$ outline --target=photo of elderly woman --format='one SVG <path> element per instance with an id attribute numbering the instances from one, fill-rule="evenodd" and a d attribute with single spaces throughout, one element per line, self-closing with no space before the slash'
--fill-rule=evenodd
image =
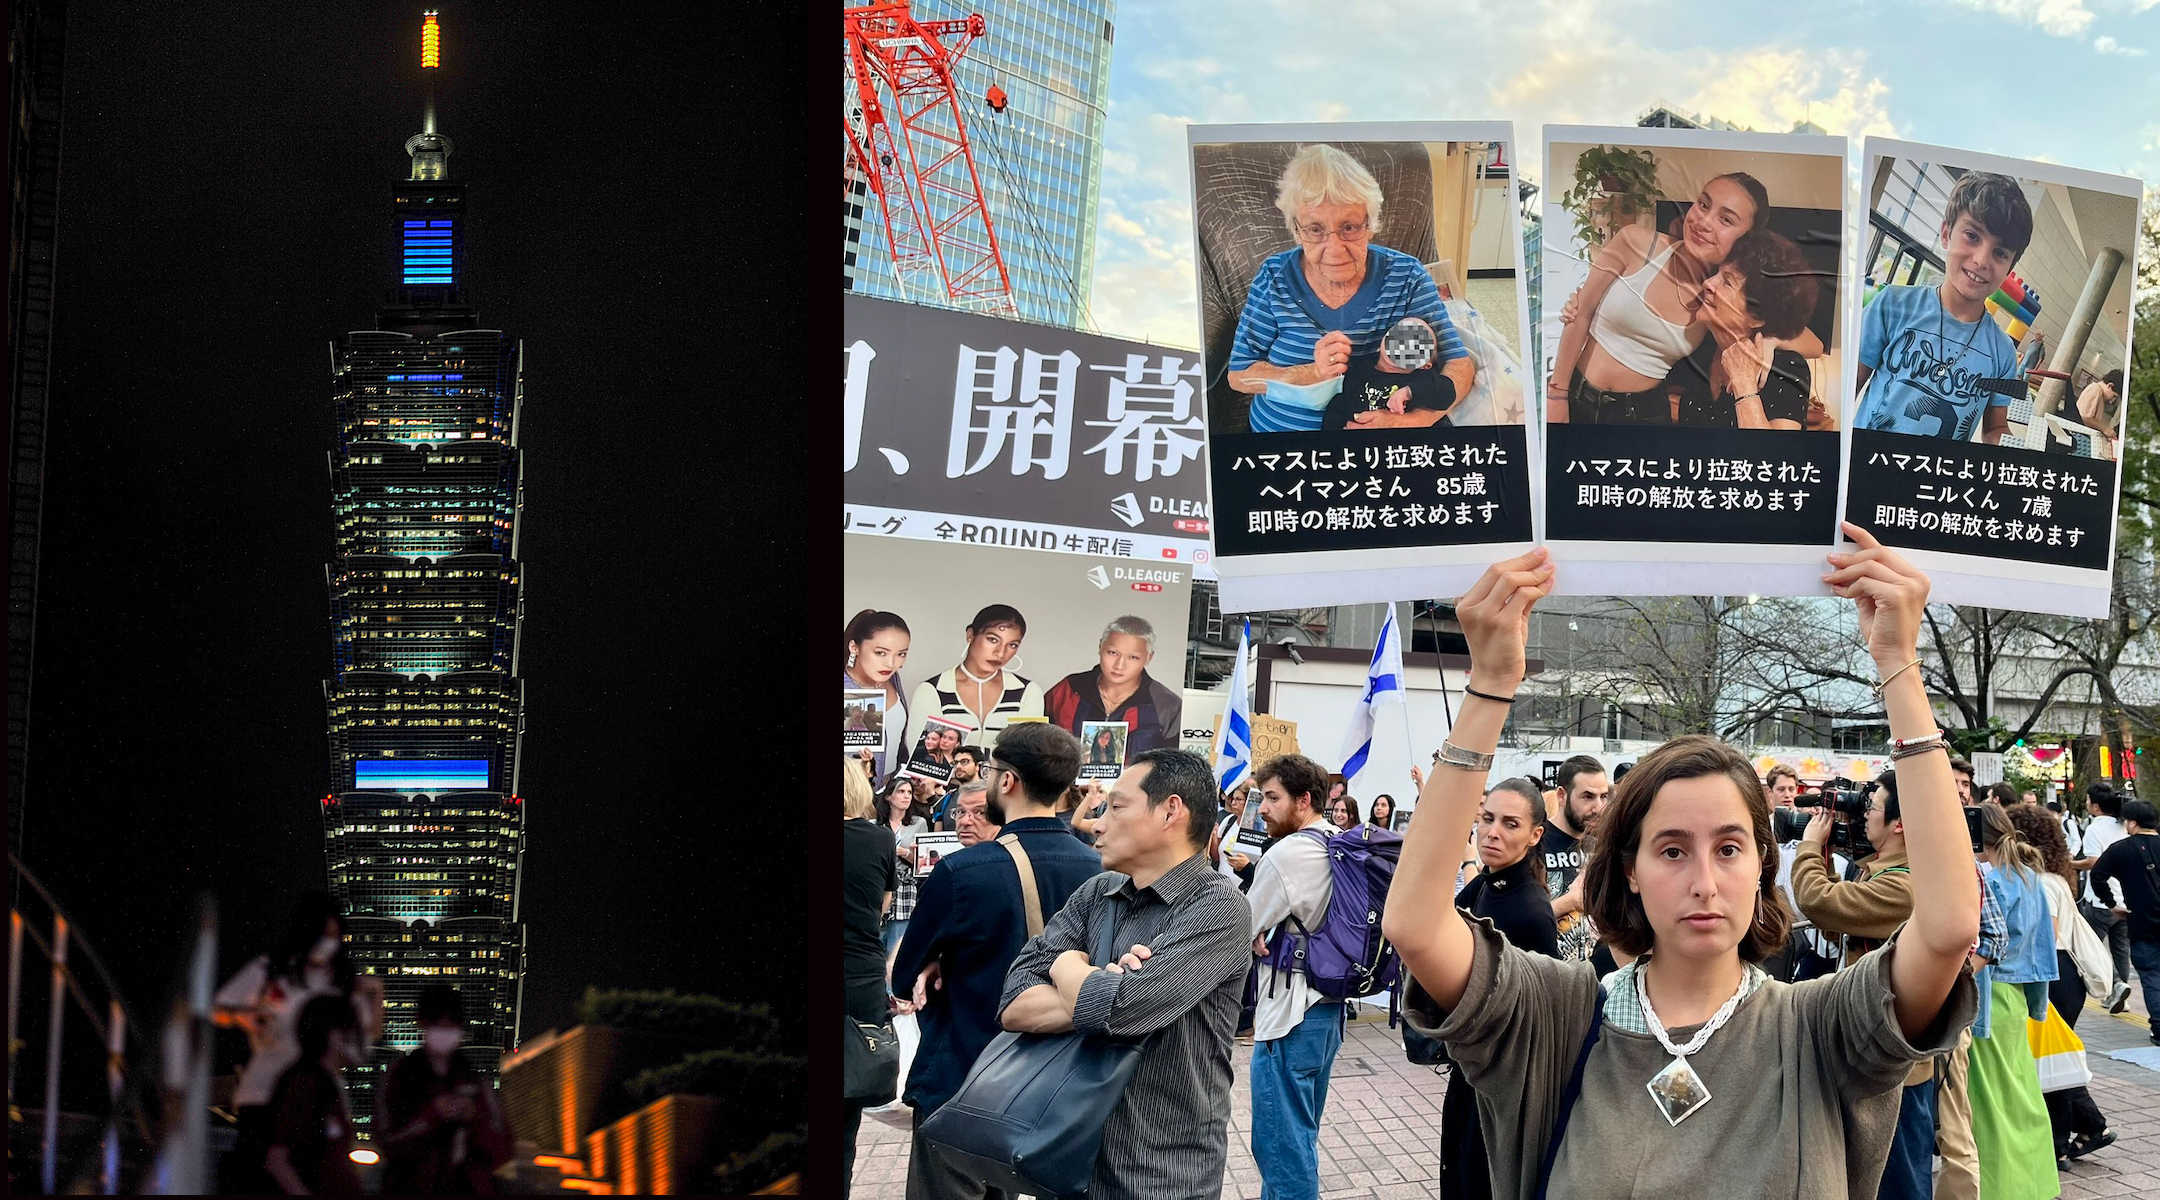
<path id="1" fill-rule="evenodd" d="M 1545 393 L 1549 423 L 1824 431 L 1835 428 L 1836 359 L 1842 159 L 1834 154 L 1789 154 L 1703 146 L 1592 144 L 1554 140 L 1549 149 L 1553 187 L 1568 186 L 1547 199 L 1546 296 L 1564 295 Z"/>
<path id="2" fill-rule="evenodd" d="M 1453 425 L 1521 424 L 1523 416 L 1516 267 L 1514 181 L 1502 142 L 1202 142 L 1193 145 L 1210 431 L 1217 434 L 1361 431 Z"/>

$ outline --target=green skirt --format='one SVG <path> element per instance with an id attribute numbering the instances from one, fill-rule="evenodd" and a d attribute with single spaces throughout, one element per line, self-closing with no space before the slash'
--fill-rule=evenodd
<path id="1" fill-rule="evenodd" d="M 1981 1195 L 1993 1200 L 2049 1200 L 2060 1195 L 2051 1128 L 2028 1038 L 2025 995 L 2017 986 L 1997 981 L 1992 984 L 1992 1037 L 1972 1039 L 1968 1077 L 1974 1141 L 1980 1155 Z"/>

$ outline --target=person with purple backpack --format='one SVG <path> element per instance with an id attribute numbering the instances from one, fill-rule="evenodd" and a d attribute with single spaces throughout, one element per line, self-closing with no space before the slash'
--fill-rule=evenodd
<path id="1" fill-rule="evenodd" d="M 1263 1200 L 1311 1200 L 1319 1194 L 1318 1133 L 1326 1102 L 1333 1061 L 1344 1037 L 1345 1006 L 1341 999 L 1325 995 L 1298 962 L 1305 940 L 1299 933 L 1321 928 L 1334 892 L 1328 840 L 1340 830 L 1321 815 L 1329 789 L 1329 774 L 1316 763 L 1298 754 L 1270 759 L 1255 772 L 1268 834 L 1280 841 L 1257 864 L 1248 897 L 1252 910 L 1255 955 L 1266 959 L 1258 971 L 1251 1078 L 1253 1121 L 1250 1145 L 1261 1174 Z"/>

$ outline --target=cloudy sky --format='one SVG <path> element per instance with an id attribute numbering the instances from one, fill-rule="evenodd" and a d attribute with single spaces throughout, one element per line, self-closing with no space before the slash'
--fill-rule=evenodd
<path id="1" fill-rule="evenodd" d="M 1286 121 L 1509 119 L 1528 146 L 1544 124 L 1629 124 L 1657 101 L 1759 130 L 1781 132 L 1806 119 L 1834 134 L 1881 135 L 2160 179 L 2160 0 L 1835 0 L 1803 6 L 1628 0 L 1363 1 L 1336 5 L 1260 0 L 1134 1 L 1117 6 L 1092 317 L 1103 333 L 1190 347 L 1197 338 L 1184 124 Z M 1536 179 L 1539 156 L 1523 153 L 1525 174 Z"/>

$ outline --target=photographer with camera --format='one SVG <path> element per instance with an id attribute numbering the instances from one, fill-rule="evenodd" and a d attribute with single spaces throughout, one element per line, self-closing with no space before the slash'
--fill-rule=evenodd
<path id="1" fill-rule="evenodd" d="M 1821 806 L 1808 821 L 1791 868 L 1791 892 L 1799 913 L 1828 938 L 1842 942 L 1843 964 L 1848 967 L 1889 939 L 1913 914 L 1913 889 L 1894 771 L 1885 771 L 1864 801 L 1858 791 L 1824 786 Z M 1933 1195 L 1931 1161 L 1935 1148 L 1936 1088 L 1932 1060 L 1916 1064 L 1906 1079 L 1895 1133 L 1879 1193 L 1881 1197 L 1924 1198 Z M 1854 818 L 1858 817 L 1865 844 L 1874 850 L 1859 879 L 1845 882 L 1831 876 L 1828 862 L 1832 840 L 1857 850 Z"/>
<path id="2" fill-rule="evenodd" d="M 1777 887 L 1796 911 L 1794 925 L 1786 946 L 1763 965 L 1773 976 L 1794 984 L 1834 973 L 1842 963 L 1837 935 L 1819 930 L 1799 907 L 1791 887 L 1792 866 L 1801 853 L 1801 839 L 1817 807 L 1823 803 L 1823 795 L 1801 796 L 1797 774 L 1789 766 L 1774 766 L 1765 780 L 1765 789 L 1772 801 L 1773 836 L 1779 844 L 1780 863 Z M 1833 850 L 1830 856 L 1830 877 L 1841 880 L 1851 879 L 1851 864 L 1846 854 Z M 1844 780 L 1833 780 L 1825 787 L 1855 786 Z M 1805 808 L 1796 806 L 1805 798 Z"/>

